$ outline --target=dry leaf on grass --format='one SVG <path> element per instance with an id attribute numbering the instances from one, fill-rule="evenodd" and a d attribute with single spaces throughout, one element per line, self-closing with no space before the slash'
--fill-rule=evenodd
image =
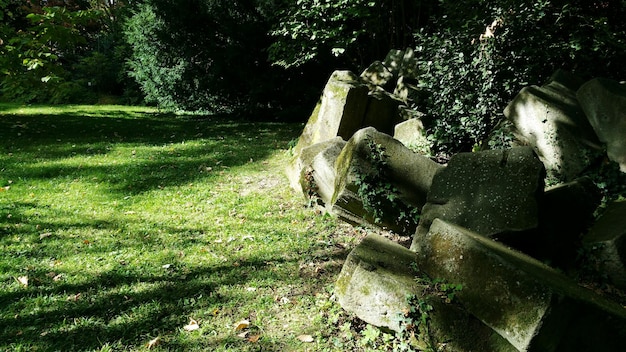
<path id="1" fill-rule="evenodd" d="M 199 329 L 200 328 L 198 322 L 192 318 L 190 318 L 190 320 L 189 324 L 186 325 L 182 328 L 186 331 L 194 331 Z"/>
<path id="2" fill-rule="evenodd" d="M 314 338 L 310 335 L 300 335 L 296 338 L 302 342 L 310 343 L 314 342 Z"/>
<path id="3" fill-rule="evenodd" d="M 261 336 L 259 335 L 250 335 L 252 336 L 248 337 L 247 341 L 251 342 L 252 343 L 257 343 Z"/>
<path id="4" fill-rule="evenodd" d="M 246 329 L 250 326 L 250 322 L 247 320 L 245 319 L 240 321 L 235 324 L 235 331 L 239 331 L 245 329 Z"/>
<path id="5" fill-rule="evenodd" d="M 48 237 L 52 236 L 52 233 L 51 232 L 47 232 L 45 233 L 41 233 L 39 236 L 40 240 Z"/>
<path id="6" fill-rule="evenodd" d="M 20 276 L 15 279 L 19 282 L 17 283 L 19 283 L 25 287 L 27 287 L 29 281 L 28 276 Z"/>
<path id="7" fill-rule="evenodd" d="M 147 348 L 150 349 L 151 349 L 160 344 L 161 340 L 160 341 L 160 337 L 157 337 L 149 341 L 146 345 Z"/>

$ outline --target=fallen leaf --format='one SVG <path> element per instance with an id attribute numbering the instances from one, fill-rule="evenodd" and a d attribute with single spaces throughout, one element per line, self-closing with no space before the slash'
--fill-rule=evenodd
<path id="1" fill-rule="evenodd" d="M 310 335 L 300 335 L 296 338 L 302 342 L 309 343 L 310 343 L 314 342 L 314 338 Z"/>
<path id="2" fill-rule="evenodd" d="M 161 340 L 160 341 L 160 337 L 157 337 L 149 341 L 146 345 L 147 348 L 150 349 L 151 349 L 156 346 L 160 344 Z"/>
<path id="3" fill-rule="evenodd" d="M 189 324 L 186 325 L 182 328 L 186 331 L 194 331 L 199 329 L 200 328 L 198 322 L 192 318 L 190 318 L 190 320 Z"/>
<path id="4" fill-rule="evenodd" d="M 82 293 L 78 293 L 73 295 L 68 296 L 66 300 L 68 301 L 72 301 L 76 302 L 81 297 Z"/>
<path id="5" fill-rule="evenodd" d="M 259 340 L 261 336 L 259 335 L 253 335 L 249 337 L 248 336 L 247 340 L 252 343 L 255 343 L 259 341 L 257 340 Z"/>
<path id="6" fill-rule="evenodd" d="M 235 331 L 239 331 L 245 329 L 246 329 L 250 326 L 250 322 L 249 321 L 244 319 L 240 321 L 235 324 Z"/>
<path id="7" fill-rule="evenodd" d="M 28 280 L 29 282 L 28 276 L 21 276 L 16 279 L 21 285 L 22 285 L 26 287 L 28 286 Z"/>
<path id="8" fill-rule="evenodd" d="M 39 238 L 42 239 L 52 236 L 52 233 L 50 232 L 45 232 L 47 233 L 43 233 L 39 235 Z"/>

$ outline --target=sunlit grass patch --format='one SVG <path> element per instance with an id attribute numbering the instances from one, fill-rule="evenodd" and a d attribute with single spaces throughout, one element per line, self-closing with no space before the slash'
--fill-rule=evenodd
<path id="1" fill-rule="evenodd" d="M 324 305 L 330 304 L 332 282 L 350 246 L 355 245 L 350 236 L 336 234 L 336 220 L 315 214 L 302 206 L 302 200 L 290 190 L 282 171 L 288 159 L 287 146 L 299 133 L 302 126 L 270 123 L 253 123 L 216 117 L 164 116 L 148 108 L 69 106 L 52 108 L 2 105 L 0 109 L 0 247 L 0 350 L 31 351 L 78 350 L 82 351 L 159 350 L 238 351 L 315 349 L 295 337 L 306 333 L 317 337 L 315 344 L 328 344 Z M 240 331 L 233 325 L 244 319 L 251 325 Z M 189 331 L 184 328 L 192 320 L 198 322 L 198 329 Z"/>

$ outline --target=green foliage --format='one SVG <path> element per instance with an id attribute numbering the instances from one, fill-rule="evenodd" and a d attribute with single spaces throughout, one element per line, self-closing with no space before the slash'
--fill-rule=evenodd
<path id="1" fill-rule="evenodd" d="M 142 4 L 127 23 L 126 36 L 133 52 L 129 61 L 130 75 L 138 82 L 148 101 L 166 109 L 201 110 L 217 111 L 250 106 L 271 104 L 273 99 L 277 99 L 276 89 L 281 83 L 282 74 L 267 63 L 264 50 L 269 45 L 267 37 L 268 17 L 273 7 L 272 2 L 258 0 L 220 1 L 199 0 L 193 1 L 176 1 L 150 0 Z"/>
<path id="2" fill-rule="evenodd" d="M 271 33 L 274 40 L 269 49 L 269 57 L 274 64 L 289 68 L 299 66 L 312 61 L 326 62 L 329 57 L 341 57 L 353 65 L 363 66 L 385 54 L 392 47 L 406 47 L 412 43 L 411 30 L 420 26 L 428 16 L 434 1 L 424 1 L 354 0 L 299 0 L 290 3 L 279 12 Z"/>
<path id="3" fill-rule="evenodd" d="M 112 17 L 113 13 L 90 7 L 89 3 L 77 4 L 68 2 L 54 7 L 55 2 L 41 6 L 30 3 L 15 7 L 13 1 L 2 4 L 9 20 L 0 30 L 4 43 L 0 43 L 0 86 L 3 98 L 7 100 L 25 102 L 45 102 L 60 103 L 93 102 L 96 98 L 94 88 L 104 82 L 103 75 L 115 75 L 121 69 L 121 65 L 114 67 L 115 61 L 111 55 L 105 60 L 89 60 L 98 57 L 97 50 L 101 50 L 99 33 L 103 27 L 104 20 Z M 103 85 L 99 91 L 109 93 L 115 90 L 118 82 L 114 79 L 113 84 Z"/>
<path id="4" fill-rule="evenodd" d="M 446 283 L 444 279 L 432 279 L 424 275 L 415 278 L 421 288 L 421 292 L 407 297 L 409 304 L 409 311 L 404 314 L 401 321 L 401 330 L 398 337 L 401 342 L 398 351 L 438 351 L 438 342 L 431 332 L 430 322 L 434 309 L 432 302 L 433 299 L 440 300 L 444 303 L 448 304 L 453 303 L 457 293 L 462 290 L 462 285 Z"/>
<path id="5" fill-rule="evenodd" d="M 362 200 L 364 209 L 373 216 L 375 223 L 389 226 L 394 225 L 398 226 L 404 231 L 408 231 L 415 228 L 419 220 L 419 209 L 418 209 L 407 204 L 399 197 L 400 193 L 396 187 L 390 183 L 390 169 L 387 163 L 387 157 L 384 147 L 369 138 L 367 140 L 368 152 L 366 155 L 369 168 L 367 172 L 356 171 L 357 178 L 354 182 L 357 187 L 357 193 Z M 387 212 L 394 214 L 396 224 L 384 224 L 385 218 L 390 216 Z"/>
<path id="6" fill-rule="evenodd" d="M 587 78 L 598 76 L 618 78 L 626 75 L 626 68 L 617 64 L 626 58 L 626 26 L 621 19 L 626 12 L 624 2 L 590 3 L 582 1 L 536 1 L 530 2 L 465 0 L 454 2 L 442 2 L 440 12 L 429 27 L 416 33 L 417 55 L 420 61 L 420 87 L 430 95 L 416 107 L 429 115 L 429 129 L 436 153 L 446 156 L 462 151 L 469 151 L 480 143 L 501 118 L 504 107 L 520 89 L 529 84 L 541 84 L 559 67 Z"/>

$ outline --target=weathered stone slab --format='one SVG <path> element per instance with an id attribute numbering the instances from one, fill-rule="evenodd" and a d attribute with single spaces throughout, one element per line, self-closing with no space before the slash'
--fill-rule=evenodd
<path id="1" fill-rule="evenodd" d="M 612 202 L 583 239 L 586 247 L 591 249 L 590 254 L 593 258 L 597 262 L 602 273 L 607 275 L 612 284 L 622 289 L 626 289 L 626 201 Z"/>
<path id="2" fill-rule="evenodd" d="M 379 131 L 388 134 L 393 134 L 394 127 L 400 120 L 398 109 L 399 106 L 402 102 L 396 99 L 390 94 L 385 91 L 379 87 L 368 94 L 368 105 L 360 128 L 369 127 L 373 127 Z"/>
<path id="3" fill-rule="evenodd" d="M 289 180 L 291 188 L 306 195 L 306 191 L 303 189 L 301 180 L 303 171 L 311 166 L 316 155 L 328 148 L 342 142 L 345 143 L 341 137 L 335 137 L 303 148 L 292 158 L 286 168 L 286 174 Z"/>
<path id="4" fill-rule="evenodd" d="M 388 69 L 395 77 L 399 76 L 401 68 L 402 68 L 405 51 L 396 49 L 391 49 L 388 53 L 383 62 L 384 66 L 388 68 Z"/>
<path id="5" fill-rule="evenodd" d="M 562 69 L 557 69 L 548 80 L 546 84 L 552 83 L 554 82 L 559 84 L 574 92 L 575 92 L 586 82 L 582 78 L 569 72 Z"/>
<path id="6" fill-rule="evenodd" d="M 596 78 L 584 84 L 577 92 L 577 97 L 594 130 L 600 141 L 606 144 L 607 148 L 607 153 L 610 159 L 620 164 L 620 170 L 626 173 L 626 84 L 611 80 L 599 78 Z"/>
<path id="7" fill-rule="evenodd" d="M 386 86 L 390 82 L 394 79 L 394 75 L 381 61 L 376 61 L 373 63 L 361 73 L 360 77 L 366 82 L 372 85 L 382 87 Z"/>
<path id="8" fill-rule="evenodd" d="M 574 92 L 558 81 L 554 80 L 542 87 L 532 86 L 522 89 L 504 111 L 505 116 L 515 125 L 517 138 L 525 144 L 533 147 L 546 168 L 549 184 L 571 181 L 579 176 L 581 172 L 594 161 L 599 151 L 599 143 L 578 103 Z"/>
<path id="9" fill-rule="evenodd" d="M 365 114 L 369 103 L 368 88 L 357 76 L 348 71 L 335 71 L 331 76 L 325 87 L 320 99 L 305 127 L 294 150 L 297 155 L 305 147 L 339 136 L 346 140 L 362 127 Z"/>
<path id="10" fill-rule="evenodd" d="M 422 289 L 415 279 L 417 274 L 412 268 L 416 259 L 416 253 L 379 235 L 369 234 L 349 255 L 336 282 L 335 294 L 342 308 L 352 313 L 369 324 L 390 329 L 398 332 L 403 328 L 401 320 L 410 307 L 408 297 L 414 295 L 426 300 L 434 307 L 429 316 L 431 337 L 437 341 L 446 342 L 447 350 L 456 351 L 479 351 L 483 352 L 496 351 L 518 351 L 495 332 L 457 305 L 447 304 L 436 297 L 425 297 Z"/>
<path id="11" fill-rule="evenodd" d="M 433 220 L 439 218 L 464 227 L 486 236 L 498 236 L 502 238 L 508 235 L 523 235 L 525 231 L 535 229 L 538 224 L 538 216 L 539 198 L 544 188 L 543 180 L 544 174 L 543 166 L 530 147 L 519 147 L 506 150 L 491 150 L 472 153 L 459 153 L 451 158 L 447 167 L 442 169 L 435 175 L 428 196 L 428 203 L 423 207 L 419 225 L 415 234 L 412 249 L 416 251 L 419 238 L 426 235 Z"/>
<path id="12" fill-rule="evenodd" d="M 468 311 L 497 332 L 520 351 L 609 351 L 620 350 L 626 342 L 626 309 L 606 300 L 589 290 L 582 288 L 568 278 L 536 260 L 490 239 L 463 228 L 437 219 L 433 223 L 427 236 L 420 237 L 420 250 L 417 256 L 418 266 L 431 277 L 443 279 L 450 283 L 463 284 L 463 289 L 456 294 L 459 301 Z"/>
<path id="13" fill-rule="evenodd" d="M 401 76 L 397 81 L 395 88 L 393 93 L 406 104 L 410 104 L 419 102 L 421 98 L 420 97 L 421 91 L 417 85 L 417 80 L 413 79 L 403 76 Z"/>
<path id="14" fill-rule="evenodd" d="M 388 214 L 378 224 L 389 228 L 400 233 L 412 234 L 413 230 L 408 229 L 398 220 L 407 215 L 398 212 L 406 206 L 419 209 L 423 206 L 435 172 L 442 167 L 428 158 L 413 152 L 398 141 L 386 134 L 382 133 L 371 127 L 367 127 L 357 132 L 346 144 L 336 162 L 337 175 L 332 211 L 347 221 L 355 223 L 373 223 L 375 219 L 365 209 L 362 201 L 357 194 L 358 189 L 357 182 L 365 175 L 370 175 L 381 171 L 372 167 L 370 142 L 380 146 L 384 151 L 386 163 L 385 176 L 385 182 L 394 187 L 398 193 L 394 206 L 388 209 L 379 209 L 384 214 Z"/>
<path id="15" fill-rule="evenodd" d="M 419 78 L 419 64 L 418 60 L 415 55 L 415 53 L 413 49 L 409 47 L 404 52 L 402 60 L 402 64 L 401 68 L 399 72 L 399 76 L 403 76 L 410 79 L 415 80 Z"/>
<path id="16" fill-rule="evenodd" d="M 430 155 L 431 153 L 430 146 L 423 123 L 420 119 L 413 119 L 407 120 L 396 125 L 394 131 L 394 138 L 398 140 L 408 148 L 422 155 Z"/>
<path id="17" fill-rule="evenodd" d="M 415 280 L 416 274 L 411 268 L 415 264 L 416 253 L 379 235 L 370 234 L 348 255 L 337 281 L 335 293 L 340 304 L 344 309 L 356 314 L 359 318 L 371 324 L 381 327 L 386 327 L 396 331 L 400 331 L 400 321 L 403 313 L 409 308 L 408 295 L 415 294 L 418 290 L 418 286 Z"/>
<path id="18" fill-rule="evenodd" d="M 339 137 L 330 140 L 326 147 L 315 156 L 312 161 L 309 170 L 302 170 L 300 181 L 303 187 L 313 187 L 316 196 L 322 201 L 323 205 L 327 205 L 331 203 L 335 188 L 336 172 L 335 163 L 343 148 L 348 143 Z M 313 182 L 312 186 L 309 182 Z"/>
<path id="19" fill-rule="evenodd" d="M 587 176 L 571 182 L 548 188 L 542 197 L 539 214 L 538 238 L 523 245 L 509 244 L 538 259 L 548 263 L 552 266 L 564 269 L 572 268 L 577 257 L 582 235 L 586 232 L 593 220 L 593 214 L 600 203 L 601 197 L 600 191 L 594 183 Z"/>

